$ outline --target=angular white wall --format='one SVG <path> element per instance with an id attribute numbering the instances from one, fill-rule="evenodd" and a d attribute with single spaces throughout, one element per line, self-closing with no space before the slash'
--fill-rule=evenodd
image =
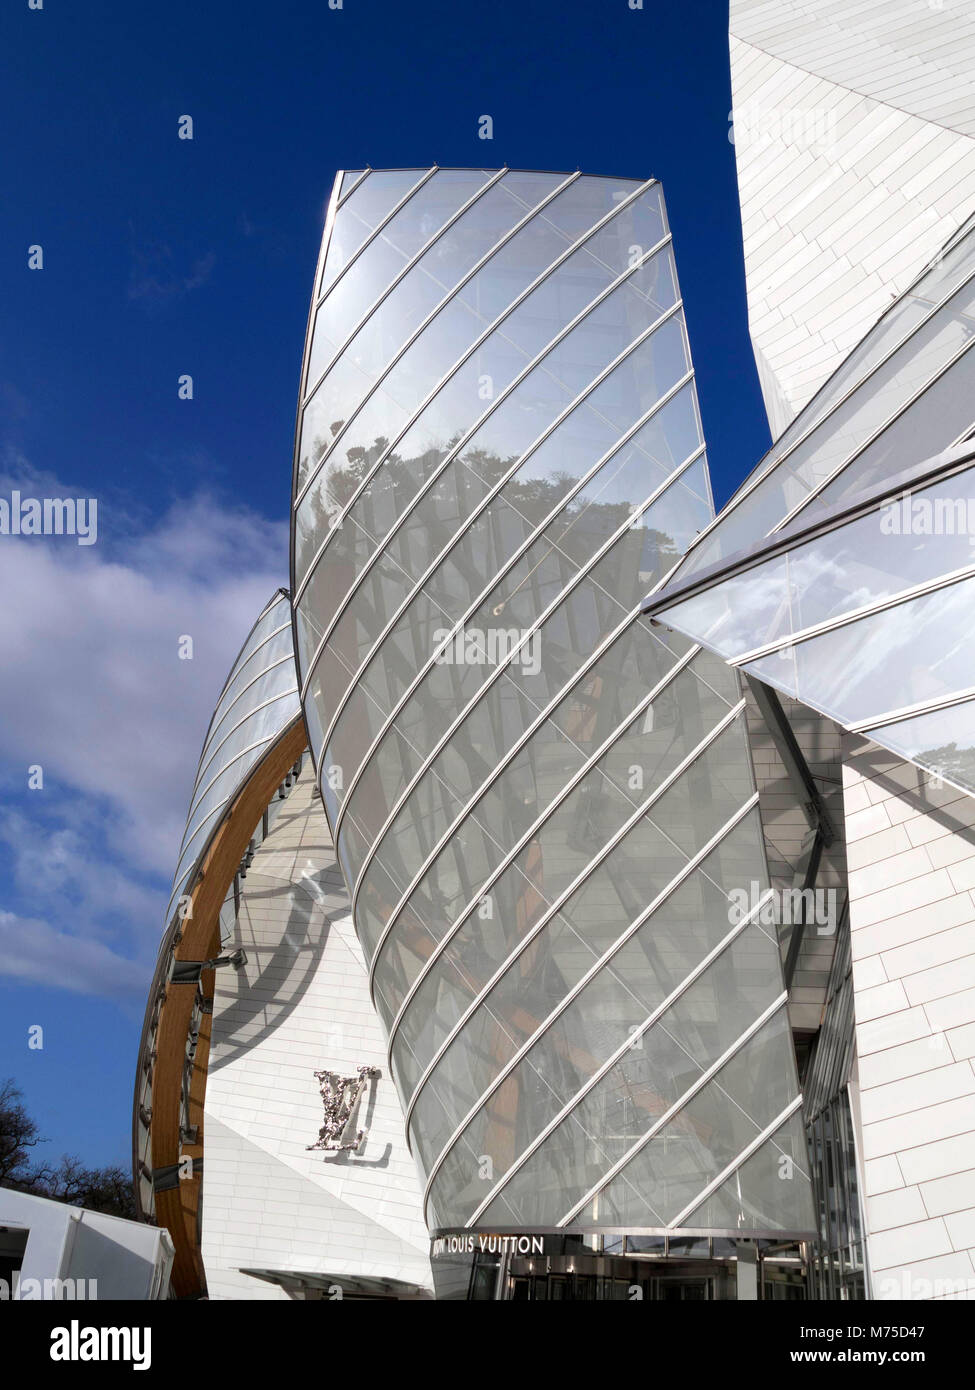
<path id="1" fill-rule="evenodd" d="M 866 740 L 849 735 L 844 780 L 867 1238 L 874 1298 L 975 1298 L 975 799 L 948 786 L 938 787 L 920 770 Z"/>
<path id="2" fill-rule="evenodd" d="M 427 1234 L 420 1211 L 420 1190 L 413 1162 L 405 1149 L 402 1111 L 388 1072 L 380 1024 L 368 998 L 361 950 L 353 932 L 320 801 L 312 795 L 313 773 L 309 763 L 247 873 L 237 931 L 225 949 L 245 948 L 248 960 L 238 972 L 227 967 L 217 972 L 206 1106 L 203 1199 L 203 1255 L 211 1298 L 285 1298 L 281 1288 L 239 1272 L 247 1268 L 332 1276 L 341 1289 L 343 1277 L 372 1276 L 432 1287 Z M 335 1154 L 306 1150 L 317 1138 L 324 1114 L 314 1071 L 327 1069 L 349 1074 L 366 1064 L 380 1067 L 373 1109 L 365 1096 L 359 1122 L 370 1130 L 358 1154 Z"/>
<path id="3" fill-rule="evenodd" d="M 970 78 L 975 56 L 975 15 L 968 6 L 899 0 L 853 5 L 843 0 L 731 0 L 730 33 L 734 134 L 742 215 L 750 330 L 772 434 L 776 438 L 880 315 L 975 209 L 975 109 Z"/>

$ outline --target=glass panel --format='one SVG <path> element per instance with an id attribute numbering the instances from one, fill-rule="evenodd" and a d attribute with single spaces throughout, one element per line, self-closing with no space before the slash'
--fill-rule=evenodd
<path id="1" fill-rule="evenodd" d="M 450 741 L 453 750 L 471 748 L 474 760 L 480 753 L 486 761 L 482 777 L 574 678 L 585 658 L 634 611 L 626 599 L 645 587 L 642 578 L 660 552 L 650 531 L 628 530 L 557 606 L 521 649 L 523 655 L 505 666 L 500 677 L 483 689 L 497 666 L 486 662 L 435 665 L 380 742 L 356 787 L 357 821 L 371 834 L 379 830 L 408 781 L 420 772 L 423 759 L 453 724 L 457 724 Z M 357 766 L 365 751 L 363 744 L 376 720 L 378 697 L 366 704 L 367 682 L 358 683 L 331 742 L 346 751 L 352 766 Z M 519 625 L 519 605 L 512 605 L 508 622 L 527 631 L 535 614 Z M 452 782 L 441 779 L 428 785 L 435 796 Z M 458 717 L 470 701 L 473 705 L 463 721 Z M 424 834 L 423 855 L 433 849 Z M 479 784 L 466 779 L 471 792 Z"/>
<path id="2" fill-rule="evenodd" d="M 342 616 L 321 656 L 315 677 L 317 697 L 333 711 L 361 669 L 383 627 L 400 615 L 360 678 L 380 697 L 373 675 L 380 666 L 382 696 L 397 699 L 429 663 L 455 623 L 464 620 L 463 633 L 438 660 L 455 665 L 477 641 L 489 649 L 503 631 L 513 641 L 548 607 L 627 520 L 646 538 L 638 584 L 663 572 L 710 516 L 704 460 L 693 463 L 649 509 L 640 511 L 646 489 L 667 476 L 663 465 L 654 468 L 641 432 L 560 509 L 559 500 L 577 480 L 568 467 L 549 478 L 523 479 L 521 472 L 507 483 L 497 498 L 459 536 L 410 602 L 405 566 L 395 561 L 374 567 L 367 584 Z M 687 434 L 694 428 L 684 414 L 686 400 L 681 393 L 656 431 L 645 426 L 648 436 Z M 419 563 L 435 533 L 432 525 L 418 535 L 407 527 L 390 550 L 408 560 L 411 548 Z M 299 609 L 299 645 L 309 645 L 309 633 Z M 538 539 L 532 540 L 533 531 L 551 517 Z"/>
<path id="3" fill-rule="evenodd" d="M 961 283 L 975 265 L 975 234 L 967 236 L 915 289 L 915 304 L 898 301 L 827 384 L 822 402 L 819 395 L 800 414 L 755 471 L 764 479 L 749 496 L 729 510 L 705 542 L 696 548 L 679 571 L 682 579 L 735 554 L 765 535 L 806 496 L 810 488 L 848 457 L 928 380 L 935 376 L 972 334 L 975 287 Z M 936 410 L 924 410 L 928 439 L 913 453 L 902 427 L 882 435 L 870 452 L 882 476 L 890 476 L 920 458 L 931 457 L 958 435 L 953 422 L 959 406 L 958 387 L 947 419 L 941 421 Z M 851 396 L 780 464 L 781 455 L 838 396 L 900 336 L 900 329 L 955 284 L 961 287 L 934 316 L 894 352 L 889 361 L 863 380 Z M 850 474 L 851 486 L 867 486 L 867 472 L 858 468 Z"/>
<path id="4" fill-rule="evenodd" d="M 334 356 L 377 299 L 394 281 L 416 254 L 489 180 L 485 173 L 473 171 L 440 171 L 396 214 L 356 260 L 318 309 L 313 330 L 306 391 L 314 386 Z M 403 339 L 391 333 L 389 322 L 384 324 L 387 343 L 391 344 L 390 356 Z M 422 275 L 431 273 L 422 260 L 415 269 Z M 441 286 L 438 298 L 452 287 Z"/>
<path id="5" fill-rule="evenodd" d="M 468 272 L 513 227 L 561 181 L 556 176 L 513 173 L 489 190 L 448 230 L 398 284 L 392 284 L 406 260 L 401 256 L 395 270 L 373 264 L 382 249 L 384 233 L 371 244 L 318 310 L 306 391 L 315 393 L 304 409 L 300 450 L 299 486 L 352 416 L 387 367 Z M 434 229 L 456 211 L 484 181 L 484 176 L 466 174 L 461 185 L 450 185 L 457 198 L 447 206 L 437 191 L 440 175 L 429 183 L 398 214 L 395 222 Z M 320 377 L 373 300 L 382 299 L 319 385 Z M 428 205 L 434 199 L 435 219 L 431 227 Z M 469 288 L 459 292 L 463 304 L 469 299 Z M 334 328 L 331 308 L 335 300 Z"/>
<path id="6" fill-rule="evenodd" d="M 577 1217 L 580 1223 L 598 1222 L 629 1227 L 672 1224 L 684 1208 L 780 1114 L 796 1094 L 795 1064 L 787 1012 L 784 1007 L 643 1147 Z M 664 1103 L 650 1094 L 643 1117 L 632 1125 L 634 1139 L 647 1130 L 647 1120 L 664 1112 Z M 603 1146 L 598 1114 L 585 1126 L 598 1145 Z M 804 1229 L 806 1202 L 799 1197 L 802 1209 L 790 1229 Z"/>
<path id="7" fill-rule="evenodd" d="M 480 800 L 473 805 L 468 820 L 444 832 L 447 840 L 414 894 L 417 902 L 437 902 L 448 921 L 457 919 L 472 876 L 468 864 L 483 865 L 483 877 L 497 860 L 491 834 L 504 844 L 513 845 L 613 731 L 623 725 L 630 711 L 672 670 L 682 650 L 679 640 L 670 646 L 649 636 L 646 626 L 631 623 L 516 753 L 511 745 L 485 777 L 486 785 Z M 358 926 L 364 947 L 370 953 L 398 898 L 394 883 L 411 881 L 416 868 L 403 852 L 409 845 L 412 813 L 405 808 L 393 822 L 366 874 L 357 905 Z M 730 682 L 730 700 L 738 699 L 737 681 Z M 457 746 L 462 757 L 467 746 L 462 740 Z"/>
<path id="8" fill-rule="evenodd" d="M 281 609 L 274 611 L 274 627 L 281 629 L 250 651 L 236 668 L 221 697 L 215 713 L 216 720 L 220 720 L 254 679 L 277 664 L 290 659 L 293 667 L 293 640 L 290 620 L 285 623 L 281 620 L 290 619 L 287 600 Z M 212 725 L 207 737 L 209 742 L 216 728 Z"/>
<path id="9" fill-rule="evenodd" d="M 608 839 L 703 738 L 730 706 L 706 682 L 715 660 L 696 660 L 659 694 L 655 702 L 616 737 L 611 746 L 557 809 L 551 809 L 545 822 L 526 846 L 522 867 L 539 858 L 548 866 L 548 874 L 535 875 L 539 909 L 551 902 Z M 530 830 L 532 822 L 523 822 L 520 835 L 515 835 L 504 787 L 495 785 L 468 819 L 459 847 L 446 863 L 458 864 L 459 874 L 445 885 L 453 893 L 426 890 L 431 876 L 411 895 L 409 910 L 384 947 L 377 970 L 377 988 L 392 1017 L 423 963 L 449 927 L 478 898 L 491 873 Z M 492 964 L 499 964 L 512 939 L 508 931 L 489 953 Z M 480 919 L 471 924 L 478 937 L 490 931 Z M 497 911 L 503 918 L 506 906 L 504 878 Z M 515 888 L 523 894 L 522 873 L 514 874 Z M 562 772 L 562 787 L 571 779 Z"/>
<path id="10" fill-rule="evenodd" d="M 796 442 L 829 413 L 841 399 L 861 383 L 885 355 L 912 333 L 937 302 L 950 296 L 975 269 L 975 239 L 966 237 L 922 275 L 916 284 L 896 301 L 853 351 L 841 363 L 834 373 L 778 439 L 731 499 L 737 497 L 744 487 L 773 467 Z M 699 567 L 697 562 L 689 558 L 686 574 Z"/>
<path id="11" fill-rule="evenodd" d="M 702 1027 L 698 1015 L 713 1016 L 718 1002 L 715 994 L 694 994 L 683 999 L 643 1037 L 643 1049 L 626 1055 L 579 1103 L 527 1163 L 535 1182 L 521 1169 L 483 1215 L 484 1223 L 512 1221 L 543 1224 L 556 1224 L 694 1084 L 721 1052 L 708 1054 L 708 1046 L 716 1046 L 714 1028 Z M 598 1219 L 584 1212 L 578 1220 L 616 1224 L 605 1208 L 625 1204 L 628 1227 L 666 1227 L 681 1210 L 760 1131 L 769 1097 L 750 1095 L 752 1083 L 733 1059 L 639 1152 L 610 1184 L 605 1202 L 600 1194 Z M 788 1086 L 788 1066 L 768 1055 L 771 1036 L 782 1040 L 781 1010 L 773 1033 L 768 1026 L 744 1049 L 762 1055 L 779 1094 Z M 737 1019 L 743 1030 L 756 1015 L 740 1011 Z M 650 1181 L 640 1181 L 643 1169 L 649 1169 Z M 681 1151 L 687 1156 L 687 1168 L 680 1167 Z M 711 1133 L 722 1120 L 724 1133 Z M 759 1115 L 756 1124 L 747 1112 Z"/>
<path id="12" fill-rule="evenodd" d="M 745 664 L 746 670 L 845 725 L 964 691 L 974 684 L 969 640 L 972 606 L 975 601 L 975 580 L 967 579 Z"/>
<path id="13" fill-rule="evenodd" d="M 243 749 L 277 733 L 293 719 L 299 708 L 295 686 L 290 627 L 290 602 L 285 594 L 274 596 L 247 637 L 212 718 L 198 768 L 166 921 L 213 827 L 215 813 L 228 800 L 260 754 L 260 748 L 241 756 Z"/>
<path id="14" fill-rule="evenodd" d="M 502 578 L 534 531 L 546 521 L 562 551 L 581 536 L 574 549 L 589 556 L 701 443 L 693 392 L 690 384 L 659 409 L 629 443 L 613 452 L 618 441 L 687 370 L 682 348 L 672 378 L 667 379 L 667 353 L 680 338 L 657 341 L 668 323 L 642 345 L 518 467 L 517 460 L 477 459 L 473 469 L 465 456 L 454 462 L 381 550 L 381 564 L 374 565 L 329 638 L 338 681 L 336 701 L 349 682 L 342 674 L 349 665 L 356 671 L 384 627 L 405 606 L 414 583 L 421 580 L 434 629 L 458 620 L 491 582 Z M 671 563 L 711 516 L 704 463 L 682 477 L 669 509 L 673 521 L 667 547 Z M 323 594 L 336 582 L 332 561 L 341 561 L 344 547 L 330 545 L 299 604 L 299 652 L 304 665 L 318 645 L 335 599 L 323 606 Z M 532 559 L 519 562 L 513 575 L 516 593 L 552 547 L 536 545 Z M 425 639 L 418 640 L 415 606 L 394 632 L 406 632 L 412 649 L 426 658 Z M 609 454 L 607 462 L 560 516 L 557 509 L 573 488 Z M 493 599 L 492 610 L 509 598 L 501 591 Z M 683 526 L 679 520 L 681 500 L 688 491 Z"/>
<path id="15" fill-rule="evenodd" d="M 378 829 L 403 786 L 405 777 L 418 770 L 423 759 L 512 651 L 501 684 L 523 686 L 537 713 L 566 683 L 588 654 L 624 619 L 646 590 L 665 570 L 709 509 L 693 489 L 705 470 L 702 462 L 686 487 L 680 480 L 632 522 L 582 577 L 571 551 L 539 542 L 500 580 L 465 628 L 465 644 L 450 646 L 443 661 L 435 662 L 396 716 L 396 744 L 385 738 L 370 763 L 371 775 L 355 787 L 356 802 L 365 794 L 372 811 L 359 810 Z M 456 547 L 443 573 L 459 587 L 467 574 L 467 591 L 456 598 L 442 584 L 431 594 L 425 590 L 361 675 L 336 726 L 331 745 L 342 749 L 348 781 L 409 687 L 482 582 L 489 583 L 490 575 L 466 549 Z M 574 547 L 582 561 L 582 545 L 603 545 L 606 535 L 580 529 Z M 322 677 L 316 674 L 311 689 L 314 698 L 332 709 Z M 538 627 L 538 617 L 548 609 L 553 611 Z M 391 764 L 381 749 L 394 755 Z"/>
<path id="16" fill-rule="evenodd" d="M 380 549 L 383 564 L 371 572 L 372 590 L 352 600 L 365 608 L 375 603 L 377 614 L 372 630 L 376 633 L 405 597 L 412 579 L 419 578 L 509 475 L 518 474 L 508 507 L 551 473 L 564 473 L 567 483 L 593 466 L 644 413 L 688 370 L 683 324 L 678 314 L 660 327 L 587 396 L 538 448 L 535 441 L 595 376 L 605 369 L 632 342 L 633 326 L 626 323 L 625 284 L 568 335 L 482 425 L 423 497 L 402 506 L 394 534 L 382 541 L 382 526 L 377 526 L 374 491 L 371 486 L 332 536 L 299 610 L 314 613 L 314 632 L 319 638 L 357 577 Z M 409 473 L 428 471 L 424 464 L 446 459 L 452 451 L 444 441 Z M 492 526 L 489 515 L 481 521 L 481 529 Z M 337 590 L 336 577 L 341 576 L 345 589 Z M 520 460 L 531 449 L 527 467 Z M 471 397 L 463 405 L 469 417 Z M 478 545 L 476 532 L 468 544 Z"/>
<path id="17" fill-rule="evenodd" d="M 196 779 L 197 785 L 202 785 L 212 774 L 211 768 L 224 757 L 223 751 L 239 729 L 252 727 L 257 719 L 267 719 L 266 711 L 259 711 L 259 707 L 290 692 L 297 694 L 293 660 L 284 660 L 256 678 L 240 695 L 211 733 Z M 272 708 L 271 720 L 282 720 L 282 710 Z"/>
<path id="18" fill-rule="evenodd" d="M 663 613 L 663 620 L 729 658 L 974 563 L 975 554 L 975 473 L 973 469 L 894 501 L 880 509 L 797 548 L 752 567 Z"/>
<path id="19" fill-rule="evenodd" d="M 877 729 L 867 731 L 866 736 L 871 738 L 930 771 L 933 775 L 943 777 L 975 794 L 975 702 L 967 701 L 945 709 L 941 709 Z"/>
<path id="20" fill-rule="evenodd" d="M 229 801 L 267 747 L 265 743 L 243 755 L 220 774 L 194 814 L 194 825 L 187 827 L 174 880 L 174 888 L 167 911 L 167 922 L 171 915 L 173 904 L 185 885 L 186 879 L 214 827 L 216 815 Z"/>
<path id="21" fill-rule="evenodd" d="M 344 170 L 340 193 L 340 199 L 348 196 L 365 171 L 361 169 L 356 170 Z"/>
<path id="22" fill-rule="evenodd" d="M 747 927 L 645 1034 L 640 1032 L 646 1020 L 728 934 L 734 919 L 725 885 L 727 874 L 755 861 L 761 827 L 755 812 L 668 898 L 551 1025 L 471 1120 L 436 1181 L 445 1205 L 453 1205 L 455 1185 L 481 1180 L 480 1201 L 488 1188 L 470 1167 L 472 1155 L 490 1156 L 496 1180 L 612 1054 L 629 1039 L 637 1072 L 645 1077 L 648 1067 L 671 1104 L 693 1079 L 723 1051 L 781 993 L 781 975 L 774 937 L 758 923 Z M 505 1035 L 523 1010 L 501 1012 L 485 1004 L 491 1027 L 477 1035 L 457 1038 L 420 1095 L 413 1126 L 421 1155 L 429 1168 L 452 1131 L 440 1121 L 444 1104 L 457 1118 L 463 1117 L 536 1024 L 520 1026 L 510 1048 Z M 535 1187 L 562 1204 L 539 1220 L 552 1225 L 565 1211 L 577 1181 L 580 1196 L 592 1179 L 570 1177 L 575 1123 L 569 1115 L 560 1125 L 565 1144 L 553 1134 L 512 1180 L 519 1204 Z M 550 988 L 566 958 L 564 940 L 550 967 Z M 557 1007 L 567 990 L 552 991 L 551 1008 Z M 550 1173 L 562 1171 L 565 1183 L 552 1185 Z M 436 1090 L 437 1103 L 428 1106 L 427 1090 Z M 553 1149 L 564 1153 L 565 1165 L 553 1160 Z M 629 1074 L 630 1063 L 626 1055 L 617 1065 Z M 633 1094 L 613 1104 L 633 1105 Z M 524 1008 L 532 1012 L 527 989 Z"/>
<path id="23" fill-rule="evenodd" d="M 319 292 L 324 294 L 361 245 L 381 222 L 390 214 L 395 206 L 421 179 L 425 171 L 421 169 L 371 172 L 345 202 L 335 220 L 330 238 Z"/>
<path id="24" fill-rule="evenodd" d="M 297 693 L 294 684 L 293 670 L 287 673 L 286 678 L 275 683 L 277 687 L 283 685 L 284 689 L 275 688 L 267 692 L 264 707 L 254 711 L 235 729 L 227 734 L 219 747 L 214 750 L 205 768 L 201 769 L 199 784 L 201 792 L 220 770 L 248 747 L 277 733 L 298 713 Z M 195 819 L 197 803 L 195 798 L 187 820 Z"/>
<path id="25" fill-rule="evenodd" d="M 816 511 L 838 504 L 882 486 L 886 479 L 920 460 L 932 457 L 970 431 L 975 419 L 972 397 L 975 392 L 975 354 L 967 350 L 924 394 L 814 500 L 807 518 L 814 521 Z M 968 333 L 975 331 L 975 319 L 968 319 Z"/>
<path id="26" fill-rule="evenodd" d="M 801 1116 L 797 1111 L 746 1162 L 697 1208 L 681 1221 L 682 1226 L 692 1228 L 771 1232 L 779 1231 L 799 1234 L 815 1231 L 808 1156 Z"/>
<path id="27" fill-rule="evenodd" d="M 422 1071 L 448 1033 L 513 950 L 520 951 L 492 992 L 492 1010 L 510 1020 L 516 994 L 519 1009 L 537 1020 L 545 1016 L 552 989 L 563 993 L 597 956 L 605 952 L 751 794 L 750 771 L 745 765 L 744 721 L 740 717 L 718 737 L 634 824 L 608 854 L 600 855 L 609 838 L 648 797 L 618 790 L 611 779 L 605 779 L 607 812 L 596 825 L 580 824 L 578 798 L 570 797 L 494 883 L 488 896 L 448 943 L 406 1009 L 396 1035 L 392 1064 L 404 1092 L 410 1095 Z M 475 1035 L 491 1023 L 491 1011 L 481 1007 L 464 1028 Z M 662 738 L 680 739 L 685 710 L 678 710 L 678 726 L 658 731 Z M 377 1005 L 385 1017 L 388 1007 L 377 973 Z M 571 888 L 570 895 L 554 917 L 550 914 L 556 902 Z M 690 729 L 682 753 L 695 744 Z M 552 963 L 555 978 L 546 980 L 545 969 Z"/>
<path id="28" fill-rule="evenodd" d="M 548 275 L 546 271 L 580 236 L 616 206 L 612 181 L 580 179 L 557 197 L 494 256 L 434 318 L 343 433 L 334 457 L 323 467 L 296 514 L 296 573 L 299 583 L 327 530 L 328 517 L 347 503 L 358 485 L 380 462 L 390 441 L 397 440 L 397 453 L 377 476 L 380 485 L 364 523 L 386 530 L 405 499 L 411 497 L 439 458 L 426 460 L 425 453 L 438 442 L 459 437 L 517 373 L 564 326 L 630 265 L 630 245 L 654 246 L 663 234 L 664 222 L 660 189 L 653 188 L 614 217 Z M 479 242 L 456 274 L 473 266 L 486 248 Z M 433 391 L 429 407 L 404 436 L 406 425 Z M 330 437 L 331 430 L 305 422 L 302 430 Z M 509 309 L 515 299 L 535 283 L 535 287 L 515 309 Z M 477 237 L 477 223 L 465 216 L 462 225 Z M 406 457 L 415 460 L 406 474 L 399 461 Z M 481 338 L 477 353 L 461 361 Z"/>

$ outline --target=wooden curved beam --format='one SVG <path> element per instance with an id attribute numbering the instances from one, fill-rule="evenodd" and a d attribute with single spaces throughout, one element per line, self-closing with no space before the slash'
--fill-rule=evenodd
<path id="1" fill-rule="evenodd" d="M 206 999 L 213 1000 L 215 970 L 203 970 L 200 983 L 167 983 L 155 1035 L 150 1132 L 152 1167 L 157 1174 L 187 1158 L 199 1160 L 192 1175 L 155 1194 L 156 1222 L 169 1230 L 176 1248 L 170 1286 L 177 1297 L 192 1298 L 206 1295 L 206 1283 L 200 1248 L 199 1208 L 202 1183 L 203 1122 L 212 1014 L 203 1013 L 189 1090 L 190 1124 L 196 1128 L 196 1143 L 180 1145 L 180 1122 L 186 1049 L 198 988 Z M 275 792 L 307 746 L 305 726 L 299 715 L 260 759 L 223 816 L 201 862 L 188 894 L 191 904 L 173 953 L 176 961 L 197 962 L 215 958 L 220 953 L 220 912 L 254 832 Z"/>

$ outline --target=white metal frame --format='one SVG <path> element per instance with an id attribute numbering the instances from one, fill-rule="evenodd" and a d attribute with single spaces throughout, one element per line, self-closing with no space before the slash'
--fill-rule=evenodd
<path id="1" fill-rule="evenodd" d="M 409 1143 L 409 1126 L 416 1103 L 423 1088 L 440 1059 L 471 1017 L 478 1009 L 501 977 L 562 908 L 570 898 L 655 804 L 738 718 L 746 706 L 744 697 L 722 717 L 704 737 L 634 810 L 572 881 L 560 892 L 534 925 L 516 944 L 445 1036 L 418 1081 L 406 1109 L 405 1121 Z M 389 1029 L 387 1059 L 391 1068 L 397 1031 L 408 1008 L 420 986 L 473 909 L 468 908 L 424 965 Z M 496 881 L 497 872 L 490 882 Z"/>
<path id="2" fill-rule="evenodd" d="M 743 1032 L 695 1081 L 611 1167 L 587 1192 L 584 1197 L 557 1222 L 558 1227 L 565 1226 L 628 1165 L 631 1160 L 659 1132 L 686 1107 L 689 1102 L 765 1025 L 789 1001 L 786 990 L 743 1031 Z M 784 1113 L 786 1118 L 802 1104 L 801 1095 L 797 1095 Z M 768 1129 L 771 1134 L 784 1120 L 778 1117 Z M 705 1198 L 695 1198 L 691 1211 Z M 675 1218 L 668 1226 L 676 1226 L 679 1220 Z M 764 1142 L 764 1130 L 759 1141 Z M 679 1214 L 684 1216 L 686 1209 Z"/>
<path id="3" fill-rule="evenodd" d="M 606 214 L 564 251 L 512 301 L 452 365 L 412 415 L 384 453 L 363 478 L 339 515 L 336 525 L 340 524 L 372 478 L 443 387 L 490 336 L 543 282 L 605 226 L 657 183 L 651 178 Z M 296 512 L 327 458 L 402 357 L 420 337 L 426 328 L 475 273 L 484 267 L 505 244 L 575 180 L 571 175 L 562 185 L 541 201 L 536 208 L 492 247 L 472 269 L 470 273 L 427 317 L 401 347 L 339 431 L 300 487 L 296 488 L 293 508 Z M 308 576 L 295 589 L 296 601 Z M 315 556 L 309 568 L 318 560 Z"/>
<path id="4" fill-rule="evenodd" d="M 656 897 L 647 908 L 581 979 L 518 1050 L 457 1126 L 431 1170 L 424 1193 L 424 1208 L 442 1164 L 472 1120 L 507 1077 L 549 1029 L 556 1019 L 589 982 L 700 865 L 757 804 L 758 797 L 756 792 Z M 628 1036 L 597 1069 L 507 1169 L 468 1220 L 474 1224 L 516 1173 L 557 1127 L 635 1044 L 672 1006 L 752 923 L 774 893 L 770 887 L 749 911 L 688 973 L 652 1011 L 642 1025 Z"/>

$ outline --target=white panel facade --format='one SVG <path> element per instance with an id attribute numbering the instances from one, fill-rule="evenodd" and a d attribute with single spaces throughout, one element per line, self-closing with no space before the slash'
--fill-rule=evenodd
<path id="1" fill-rule="evenodd" d="M 254 1269 L 328 1277 L 340 1291 L 343 1279 L 363 1276 L 397 1280 L 433 1290 L 416 1168 L 405 1147 L 402 1111 L 388 1073 L 380 1025 L 368 996 L 365 969 L 310 768 L 308 764 L 246 875 L 238 925 L 225 950 L 245 949 L 248 962 L 239 970 L 217 971 L 205 1121 L 203 1255 L 211 1298 L 285 1298 L 284 1290 L 240 1271 Z M 369 1131 L 357 1153 L 334 1153 L 306 1148 L 318 1138 L 324 1112 L 314 1071 L 331 1069 L 347 1076 L 364 1064 L 379 1067 L 382 1074 L 364 1094 L 358 1122 Z"/>
<path id="2" fill-rule="evenodd" d="M 975 108 L 970 77 L 975 55 L 975 12 L 965 4 L 919 5 L 913 0 L 893 0 L 851 6 L 843 0 L 731 0 L 730 39 L 735 146 L 741 205 L 750 332 L 772 434 L 777 437 L 882 313 L 975 210 Z"/>
<path id="3" fill-rule="evenodd" d="M 866 1226 L 875 1299 L 975 1298 L 975 800 L 868 741 L 849 735 L 844 777 Z"/>

